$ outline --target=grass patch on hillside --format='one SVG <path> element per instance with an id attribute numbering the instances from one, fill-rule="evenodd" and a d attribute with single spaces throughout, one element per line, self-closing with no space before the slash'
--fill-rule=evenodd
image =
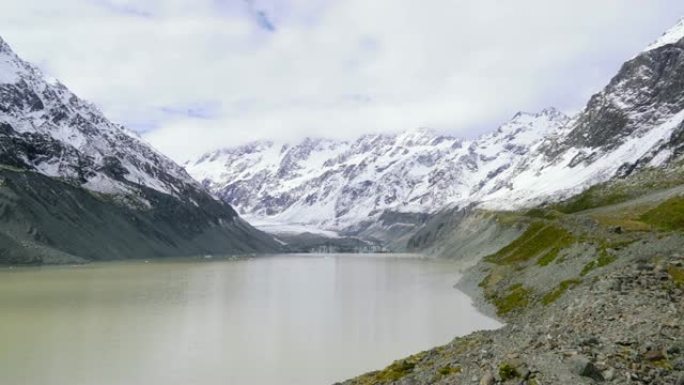
<path id="1" fill-rule="evenodd" d="M 462 369 L 457 366 L 453 366 L 447 365 L 438 369 L 438 373 L 443 376 L 449 376 L 449 375 L 461 373 Z"/>
<path id="2" fill-rule="evenodd" d="M 684 268 L 680 268 L 675 266 L 669 266 L 668 269 L 668 273 L 672 278 L 675 284 L 679 286 L 684 286 Z"/>
<path id="3" fill-rule="evenodd" d="M 484 279 L 479 283 L 479 287 L 480 287 L 486 290 L 485 291 L 499 283 L 504 277 L 505 276 L 496 270 L 491 270 L 488 275 L 484 277 Z"/>
<path id="4" fill-rule="evenodd" d="M 499 367 L 499 375 L 503 381 L 507 381 L 516 378 L 520 377 L 520 375 L 516 369 L 516 368 L 511 365 L 507 363 L 502 363 Z"/>
<path id="5" fill-rule="evenodd" d="M 548 224 L 542 221 L 538 221 L 530 224 L 525 232 L 514 241 L 496 253 L 485 258 L 486 261 L 498 264 L 510 264 L 527 261 L 538 256 L 540 257 L 539 264 L 546 265 L 555 259 L 560 250 L 573 244 L 577 240 L 571 233 L 560 227 Z"/>
<path id="6" fill-rule="evenodd" d="M 493 302 L 497 309 L 497 315 L 504 315 L 516 310 L 524 308 L 529 304 L 531 295 L 532 293 L 530 289 L 526 288 L 521 284 L 516 284 L 509 287 L 507 291 L 509 293 L 501 297 L 493 298 Z"/>
<path id="7" fill-rule="evenodd" d="M 532 218 L 546 219 L 551 220 L 556 219 L 563 215 L 563 214 L 556 210 L 537 207 L 539 208 L 532 208 L 525 212 L 525 216 Z"/>
<path id="8" fill-rule="evenodd" d="M 597 185 L 598 186 L 593 186 L 581 193 L 571 198 L 564 202 L 555 205 L 555 209 L 565 214 L 575 213 L 594 208 L 620 203 L 628 200 L 632 197 L 625 192 L 618 189 L 615 189 L 618 191 L 605 192 L 605 186 Z"/>
<path id="9" fill-rule="evenodd" d="M 526 220 L 525 216 L 521 212 L 515 211 L 498 211 L 494 213 L 494 218 L 499 224 L 507 226 L 518 225 Z"/>
<path id="10" fill-rule="evenodd" d="M 555 260 L 562 249 L 570 245 L 573 242 L 569 242 L 571 243 L 560 245 L 555 246 L 550 250 L 544 254 L 537 260 L 537 264 L 540 266 L 546 266 L 548 265 Z"/>
<path id="11" fill-rule="evenodd" d="M 586 210 L 617 204 L 641 197 L 650 193 L 684 184 L 684 161 L 666 169 L 660 168 L 652 168 L 641 170 L 623 179 L 616 179 L 593 186 L 578 194 L 564 201 L 550 207 L 566 214 L 576 213 Z"/>
<path id="12" fill-rule="evenodd" d="M 638 218 L 630 218 L 628 213 L 621 217 L 618 215 L 607 216 L 609 215 L 595 216 L 594 217 L 600 225 L 609 228 L 619 228 L 626 232 L 643 232 L 651 230 L 651 226 L 643 221 L 638 220 Z"/>
<path id="13" fill-rule="evenodd" d="M 6 170 L 14 172 L 23 172 L 28 171 L 28 170 L 11 165 L 7 164 L 0 164 L 0 169 L 2 170 Z"/>
<path id="14" fill-rule="evenodd" d="M 646 212 L 640 216 L 640 220 L 644 222 L 665 230 L 684 230 L 684 197 L 679 196 L 669 199 L 652 209 Z"/>
<path id="15" fill-rule="evenodd" d="M 604 246 L 599 249 L 599 254 L 598 258 L 590 262 L 585 265 L 580 273 L 581 277 L 586 275 L 597 268 L 603 267 L 608 265 L 616 260 L 616 257 L 609 254 Z"/>
<path id="16" fill-rule="evenodd" d="M 561 282 L 555 289 L 549 292 L 542 297 L 541 301 L 543 305 L 548 305 L 554 302 L 559 298 L 569 289 L 579 285 L 582 281 L 578 279 L 570 279 Z"/>
<path id="17" fill-rule="evenodd" d="M 389 383 L 397 381 L 413 372 L 417 365 L 419 363 L 424 359 L 427 353 L 425 351 L 394 362 L 383 370 L 369 373 L 359 378 L 361 384 L 370 384 Z"/>
<path id="18" fill-rule="evenodd" d="M 400 379 L 408 374 L 412 372 L 415 367 L 415 363 L 407 360 L 400 360 L 396 361 L 382 371 L 377 374 L 376 378 L 382 381 L 395 381 Z"/>

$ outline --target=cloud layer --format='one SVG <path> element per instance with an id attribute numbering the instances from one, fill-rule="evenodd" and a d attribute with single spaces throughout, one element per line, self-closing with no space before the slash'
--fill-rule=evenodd
<path id="1" fill-rule="evenodd" d="M 81 96 L 98 104 L 111 118 L 141 132 L 153 145 L 180 161 L 209 150 L 260 138 L 291 139 L 312 136 L 347 138 L 370 132 L 391 132 L 425 125 L 457 135 L 473 136 L 493 128 L 518 110 L 538 110 L 550 104 L 569 111 L 581 108 L 590 94 L 600 89 L 623 61 L 634 55 L 684 15 L 684 2 L 669 0 L 546 1 L 542 0 L 497 1 L 409 0 L 63 0 L 54 3 L 42 0 L 5 0 L 0 3 L 0 34 L 26 59 L 38 64 L 47 74 L 59 78 Z"/>

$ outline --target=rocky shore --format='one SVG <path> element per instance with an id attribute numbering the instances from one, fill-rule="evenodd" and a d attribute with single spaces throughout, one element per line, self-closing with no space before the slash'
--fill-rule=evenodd
<path id="1" fill-rule="evenodd" d="M 486 257 L 469 269 L 458 286 L 470 294 L 483 311 L 503 320 L 507 324 L 498 330 L 477 332 L 454 340 L 448 344 L 398 360 L 383 370 L 369 373 L 341 383 L 347 385 L 387 384 L 406 385 L 441 384 L 513 384 L 530 385 L 553 384 L 663 384 L 684 385 L 684 237 L 677 223 L 682 197 L 667 199 L 667 194 L 658 202 L 645 203 L 641 196 L 638 204 L 622 203 L 611 207 L 566 214 L 558 211 L 561 207 L 514 214 L 495 215 L 501 226 L 525 225 L 527 230 L 508 246 Z"/>
<path id="2" fill-rule="evenodd" d="M 684 384 L 684 303 L 681 274 L 684 270 L 684 259 L 680 254 L 661 258 L 648 258 L 620 267 L 609 273 L 596 276 L 588 282 L 572 288 L 572 295 L 566 295 L 551 306 L 533 308 L 510 319 L 507 325 L 498 330 L 479 332 L 457 339 L 446 345 L 397 361 L 385 370 L 367 374 L 343 384 L 482 384 L 587 384 L 603 382 L 619 384 Z"/>

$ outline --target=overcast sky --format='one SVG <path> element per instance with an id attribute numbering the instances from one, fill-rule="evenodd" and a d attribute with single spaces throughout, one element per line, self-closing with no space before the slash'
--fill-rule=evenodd
<path id="1" fill-rule="evenodd" d="M 112 119 L 135 130 L 162 151 L 180 161 L 209 150 L 263 138 L 296 140 L 306 136 L 348 138 L 371 132 L 394 132 L 416 127 L 427 127 L 469 138 L 493 129 L 519 110 L 534 111 L 552 105 L 570 113 L 577 110 L 614 75 L 622 62 L 633 56 L 684 15 L 683 0 L 469 0 L 134 0 L 1 0 L 0 5 L 0 33 L 20 56 L 38 65 L 46 74 L 58 78 L 80 96 L 97 104 Z"/>

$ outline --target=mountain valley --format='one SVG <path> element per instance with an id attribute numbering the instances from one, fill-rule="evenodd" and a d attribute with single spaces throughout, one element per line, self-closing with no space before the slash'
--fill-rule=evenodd
<path id="1" fill-rule="evenodd" d="M 422 257 L 402 260 L 407 263 L 446 263 L 461 275 L 457 286 L 500 329 L 473 332 L 440 346 L 396 360 L 388 366 L 339 383 L 347 385 L 564 384 L 684 384 L 684 19 L 624 64 L 603 89 L 591 97 L 582 110 L 570 116 L 550 106 L 536 113 L 518 113 L 494 131 L 476 138 L 457 138 L 422 127 L 395 134 L 368 134 L 349 141 L 313 137 L 290 143 L 263 140 L 215 150 L 180 165 L 130 131 L 108 120 L 93 104 L 79 98 L 60 82 L 47 79 L 37 68 L 21 59 L 0 38 L 0 265 L 8 267 L 135 259 L 143 266 L 151 259 L 197 257 L 193 262 L 223 258 L 237 263 L 222 267 L 223 280 L 210 265 L 176 264 L 160 281 L 175 279 L 172 293 L 158 292 L 167 306 L 185 319 L 191 313 L 220 331 L 233 320 L 232 302 L 242 286 L 263 302 L 247 299 L 242 309 L 255 314 L 277 335 L 280 321 L 306 335 L 317 330 L 299 299 L 309 295 L 318 310 L 334 308 L 339 300 L 349 306 L 370 294 L 357 287 L 356 277 L 368 279 L 370 289 L 392 299 L 390 304 L 368 302 L 349 329 L 356 339 L 375 342 L 361 331 L 377 308 L 386 305 L 395 312 L 413 297 L 398 284 L 387 290 L 395 269 L 379 256 L 327 256 L 331 253 L 413 253 Z M 190 346 L 185 353 L 196 354 L 194 326 L 179 332 L 171 326 L 169 330 Z M 261 274 L 289 282 L 289 291 L 263 280 Z M 321 254 L 316 257 L 286 255 L 279 258 L 243 258 L 285 253 Z M 347 314 L 338 314 L 327 326 L 333 328 L 348 321 Z M 338 274 L 350 260 L 356 266 L 344 281 Z M 279 340 L 273 351 L 290 355 L 290 346 Z M 313 260 L 328 281 L 308 273 Z M 377 266 L 365 276 L 363 258 L 370 258 Z M 296 258 L 302 270 L 289 271 L 288 258 Z M 413 269 L 404 271 L 406 282 L 416 282 Z M 190 291 L 203 308 L 185 301 Z M 141 304 L 146 291 L 129 296 Z M 248 261 L 268 262 L 255 271 Z M 269 363 L 255 358 L 253 371 Z M 406 308 L 419 319 L 421 309 Z M 251 343 L 247 335 L 237 337 L 243 344 Z"/>

